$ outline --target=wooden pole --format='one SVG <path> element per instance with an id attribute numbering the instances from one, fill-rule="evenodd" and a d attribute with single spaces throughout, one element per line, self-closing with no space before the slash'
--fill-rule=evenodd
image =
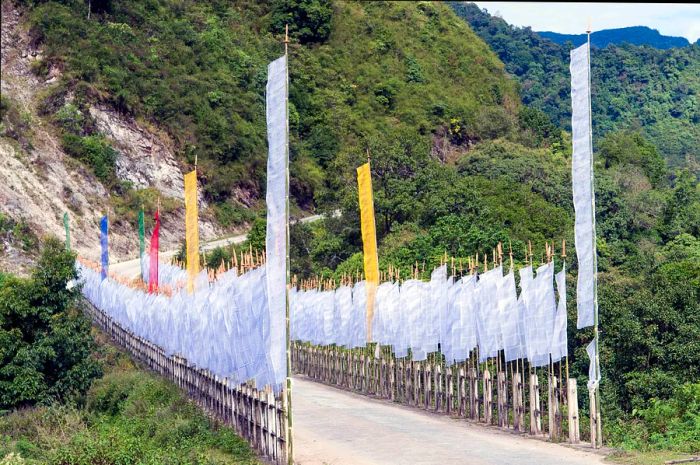
<path id="1" fill-rule="evenodd" d="M 286 66 L 285 99 L 286 126 L 285 135 L 286 167 L 286 181 L 285 185 L 286 193 L 286 210 L 285 214 L 286 222 L 286 278 L 285 295 L 286 307 L 285 311 L 286 329 L 286 387 L 283 396 L 283 406 L 286 418 L 286 430 L 285 435 L 286 453 L 286 457 L 288 465 L 294 465 L 293 454 L 293 434 L 292 411 L 291 351 L 290 344 L 290 318 L 289 295 L 290 285 L 289 228 L 289 140 L 288 134 L 289 130 L 288 86 L 288 53 L 289 35 L 288 24 L 285 24 L 285 32 L 284 45 Z"/>
<path id="2" fill-rule="evenodd" d="M 530 373 L 530 435 L 539 435 L 541 432 L 541 417 L 539 389 L 539 383 L 536 371 Z"/>
<path id="3" fill-rule="evenodd" d="M 597 250 L 595 236 L 596 227 L 595 214 L 595 186 L 593 170 L 593 161 L 591 156 L 590 176 L 592 199 L 592 229 L 594 235 L 592 243 L 593 250 L 594 272 L 594 281 L 593 285 L 594 299 L 594 327 L 595 355 L 594 366 L 596 379 L 600 379 L 600 359 L 599 352 L 600 340 L 598 324 L 599 324 L 598 311 L 597 272 Z M 595 414 L 595 421 L 597 441 L 594 445 L 594 449 L 602 446 L 602 432 L 599 389 L 597 381 L 593 387 L 593 396 L 591 400 L 595 402 L 595 408 L 591 407 L 591 415 Z M 589 116 L 589 149 L 591 154 L 593 153 L 592 132 L 592 119 L 591 110 L 592 106 L 590 88 L 591 90 L 591 75 L 590 71 L 591 67 L 590 40 L 592 29 L 589 21 L 587 33 L 588 55 L 588 76 L 589 80 L 588 85 L 589 90 L 588 94 Z"/>

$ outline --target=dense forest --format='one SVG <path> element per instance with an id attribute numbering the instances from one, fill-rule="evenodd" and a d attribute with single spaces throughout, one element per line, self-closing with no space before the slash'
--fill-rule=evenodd
<path id="1" fill-rule="evenodd" d="M 86 2 L 43 2 L 30 12 L 35 40 L 45 45 L 46 57 L 36 71 L 42 74 L 55 65 L 65 69 L 61 81 L 46 98 L 45 111 L 62 127 L 65 150 L 93 164 L 98 175 L 109 182 L 114 155 L 91 124 L 84 107 L 97 100 L 165 128 L 175 141 L 182 161 L 191 165 L 198 154 L 200 176 L 207 198 L 215 203 L 218 215 L 223 224 L 236 219 L 243 208 L 260 207 L 266 152 L 263 99 L 267 63 L 281 54 L 284 24 L 290 22 L 293 41 L 290 53 L 290 124 L 292 132 L 292 192 L 300 208 L 313 209 L 321 197 L 330 196 L 348 179 L 332 164 L 350 166 L 366 156 L 367 141 L 400 130 L 418 131 L 427 144 L 433 134 L 454 135 L 461 143 L 501 135 L 513 129 L 519 103 L 515 83 L 507 78 L 501 62 L 471 30 L 442 5 L 365 4 L 294 1 L 228 3 L 110 2 L 93 3 L 92 19 L 88 21 Z M 409 32 L 402 26 L 407 21 L 417 26 Z M 65 101 L 68 94 L 74 95 L 74 102 Z"/>
<path id="2" fill-rule="evenodd" d="M 623 44 L 591 49 L 593 122 L 595 134 L 601 137 L 611 130 L 639 130 L 655 145 L 671 166 L 687 165 L 700 176 L 700 106 L 698 98 L 700 94 L 700 44 L 664 50 L 652 47 Z M 454 2 L 450 5 L 494 51 L 504 63 L 508 72 L 518 79 L 523 103 L 547 113 L 554 123 L 564 128 L 570 128 L 569 53 L 571 45 L 561 45 L 545 38 L 528 28 L 515 27 L 471 3 Z"/>
<path id="3" fill-rule="evenodd" d="M 291 239 L 292 271 L 301 276 L 355 274 L 362 266 L 355 167 L 371 156 L 381 269 L 400 267 L 405 275 L 417 261 L 430 269 L 446 254 L 465 261 L 469 255 L 488 253 L 500 242 L 511 246 L 518 266 L 525 262 L 527 241 L 534 243 L 538 259 L 546 241 L 574 243 L 570 165 L 568 49 L 492 17 L 473 6 L 418 2 L 335 2 L 316 0 L 232 3 L 159 0 L 93 2 L 90 20 L 84 1 L 26 2 L 33 36 L 46 50 L 37 74 L 59 65 L 63 77 L 45 97 L 44 116 L 62 133 L 66 150 L 115 185 L 111 142 L 97 132 L 84 109 L 98 101 L 165 129 L 176 140 L 182 164 L 192 164 L 198 154 L 204 190 L 223 224 L 256 216 L 249 244 L 261 248 L 264 242 L 263 210 L 265 166 L 264 88 L 267 62 L 281 54 L 281 32 L 288 21 L 291 25 L 290 72 L 291 186 L 297 210 L 329 212 L 340 208 L 342 214 L 313 224 L 294 224 Z M 605 435 L 610 444 L 636 448 L 699 449 L 700 361 L 700 190 L 697 179 L 700 109 L 697 103 L 700 46 L 663 50 L 625 45 L 593 50 L 596 186 Z M 569 347 L 572 374 L 585 386 L 588 364 L 585 349 L 592 332 L 575 330 L 575 305 L 569 307 Z M 0 290 L 0 320 L 16 311 L 11 286 Z M 571 246 L 568 258 L 570 302 L 575 301 L 576 262 Z M 214 265 L 229 251 L 219 250 L 207 256 Z M 24 405 L 9 398 L 2 406 Z"/>

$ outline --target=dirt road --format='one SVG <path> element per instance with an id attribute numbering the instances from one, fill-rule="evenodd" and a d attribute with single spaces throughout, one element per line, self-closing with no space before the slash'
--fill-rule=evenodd
<path id="1" fill-rule="evenodd" d="M 129 260 L 116 263 L 110 264 L 110 270 L 115 272 L 130 279 L 134 279 L 140 275 L 140 269 L 139 258 Z M 225 247 L 234 244 L 239 244 L 245 241 L 248 233 L 211 241 L 200 244 L 200 250 L 212 250 L 218 247 Z M 171 258 L 177 254 L 177 250 L 159 251 L 159 261 L 164 262 L 168 262 Z M 297 220 L 302 223 L 310 223 L 319 220 L 325 216 L 322 215 L 313 215 Z M 340 211 L 334 211 L 333 216 L 339 215 Z"/>
<path id="2" fill-rule="evenodd" d="M 539 465 L 592 465 L 605 463 L 601 455 L 519 436 L 492 428 L 471 424 L 464 420 L 457 420 L 380 400 L 372 399 L 313 382 L 303 378 L 295 378 L 293 382 L 294 461 L 299 465 Z"/>

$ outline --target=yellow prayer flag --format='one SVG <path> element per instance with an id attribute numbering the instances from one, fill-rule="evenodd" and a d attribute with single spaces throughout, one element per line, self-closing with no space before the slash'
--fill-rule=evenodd
<path id="1" fill-rule="evenodd" d="M 191 294 L 194 290 L 195 280 L 199 272 L 198 237 L 198 218 L 197 195 L 197 184 L 196 169 L 191 172 L 184 175 L 184 181 L 185 190 L 186 228 L 186 248 L 187 270 L 188 277 L 187 282 L 187 292 Z"/>
<path id="2" fill-rule="evenodd" d="M 376 293 L 376 288 L 379 282 L 379 274 L 376 233 L 370 165 L 369 162 L 357 168 L 359 195 L 359 202 L 361 218 L 361 228 L 363 243 L 363 253 L 364 271 L 366 283 L 367 297 L 367 341 L 371 342 L 371 324 L 373 317 L 374 300 Z"/>

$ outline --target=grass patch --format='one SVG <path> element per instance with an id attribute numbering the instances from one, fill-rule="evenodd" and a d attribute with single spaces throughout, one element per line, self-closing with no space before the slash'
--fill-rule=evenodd
<path id="1" fill-rule="evenodd" d="M 0 239 L 17 247 L 23 251 L 29 253 L 34 252 L 39 243 L 38 238 L 24 219 L 16 220 L 0 212 Z M 0 255 L 4 252 L 4 248 L 0 248 Z"/>
<path id="2" fill-rule="evenodd" d="M 607 457 L 607 461 L 617 464 L 626 465 L 657 465 L 662 464 L 666 461 L 673 460 L 687 459 L 691 457 L 690 455 L 676 452 L 662 451 L 648 451 L 644 452 L 636 451 L 618 451 L 620 452 L 615 452 Z"/>
<path id="3" fill-rule="evenodd" d="M 124 354 L 106 342 L 106 337 L 102 333 L 94 332 L 99 345 L 98 357 L 105 365 L 105 376 L 94 382 L 86 397 L 85 406 L 81 408 L 71 405 L 54 405 L 15 411 L 0 418 L 0 463 L 16 463 L 62 465 L 114 464 L 251 465 L 260 464 L 247 443 L 232 431 L 211 421 L 171 383 L 139 368 Z"/>

